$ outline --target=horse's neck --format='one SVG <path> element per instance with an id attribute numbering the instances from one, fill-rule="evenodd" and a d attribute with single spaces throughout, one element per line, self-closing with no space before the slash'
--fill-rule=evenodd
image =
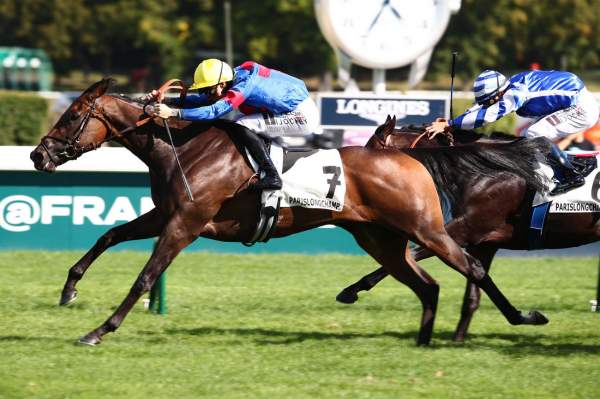
<path id="1" fill-rule="evenodd" d="M 114 137 L 114 140 L 129 150 L 135 155 L 151 169 L 158 169 L 164 171 L 169 162 L 172 155 L 168 153 L 168 148 L 161 144 L 156 138 L 159 128 L 152 121 L 140 127 L 136 127 L 136 122 L 141 119 L 144 112 L 141 104 L 113 95 L 107 96 L 113 99 L 111 103 L 106 105 L 105 109 L 110 112 L 110 118 L 112 122 L 118 130 L 122 130 L 132 127 L 134 131 L 129 131 L 121 136 Z"/>
<path id="2" fill-rule="evenodd" d="M 151 121 L 121 136 L 114 139 L 125 147 L 145 163 L 154 175 L 166 177 L 170 176 L 176 167 L 175 157 L 165 127 Z M 233 144 L 227 134 L 221 127 L 193 124 L 185 126 L 171 127 L 170 131 L 175 145 L 176 151 L 184 169 L 188 168 L 205 154 L 209 155 L 221 151 L 225 151 L 226 147 Z M 142 115 L 143 111 L 139 104 L 130 102 L 117 97 L 112 106 L 119 108 L 113 112 L 114 116 L 120 120 L 119 124 L 126 127 L 135 125 Z"/>

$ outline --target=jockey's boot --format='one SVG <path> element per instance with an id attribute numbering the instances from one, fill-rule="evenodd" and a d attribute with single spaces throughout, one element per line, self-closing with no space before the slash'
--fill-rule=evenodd
<path id="1" fill-rule="evenodd" d="M 236 132 L 238 136 L 251 155 L 257 163 L 259 167 L 259 181 L 252 185 L 251 187 L 256 190 L 278 190 L 282 188 L 282 181 L 267 151 L 263 140 L 255 133 L 251 130 L 240 124 L 234 124 Z M 265 171 L 265 176 L 260 179 L 260 171 Z"/>
<path id="2" fill-rule="evenodd" d="M 579 171 L 570 161 L 564 152 L 559 149 L 554 143 L 548 156 L 552 163 L 556 165 L 558 169 L 555 169 L 555 176 L 557 183 L 554 189 L 550 193 L 550 195 L 557 195 L 581 186 L 585 184 L 585 178 Z"/>

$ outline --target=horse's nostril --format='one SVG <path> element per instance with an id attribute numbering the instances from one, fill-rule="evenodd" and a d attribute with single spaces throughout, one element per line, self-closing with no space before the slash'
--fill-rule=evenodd
<path id="1" fill-rule="evenodd" d="M 40 162 L 43 158 L 42 154 L 34 150 L 35 151 L 32 151 L 30 155 L 30 159 L 35 163 Z"/>

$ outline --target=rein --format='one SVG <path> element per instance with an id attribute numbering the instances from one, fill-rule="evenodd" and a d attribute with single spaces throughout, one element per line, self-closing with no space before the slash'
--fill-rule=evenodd
<path id="1" fill-rule="evenodd" d="M 451 132 L 446 132 L 442 133 L 446 138 L 448 141 L 448 145 L 452 147 L 453 145 L 454 147 L 454 138 Z M 411 149 L 415 148 L 417 144 L 424 136 L 428 134 L 426 131 L 422 133 L 411 143 L 411 144 L 409 148 Z M 431 141 L 437 135 L 432 135 L 434 136 L 430 136 L 427 138 Z M 387 145 L 389 134 L 386 138 L 386 140 L 385 144 Z"/>
<path id="2" fill-rule="evenodd" d="M 159 93 L 158 98 L 161 99 L 163 98 L 167 91 L 174 89 L 176 90 L 180 90 L 180 101 L 187 95 L 187 89 L 182 81 L 178 79 L 171 79 L 166 82 L 157 90 Z M 136 122 L 136 125 L 138 127 L 147 123 L 154 118 L 149 117 Z M 152 101 L 150 100 L 144 104 L 143 108 L 145 113 L 145 109 L 147 105 Z"/>

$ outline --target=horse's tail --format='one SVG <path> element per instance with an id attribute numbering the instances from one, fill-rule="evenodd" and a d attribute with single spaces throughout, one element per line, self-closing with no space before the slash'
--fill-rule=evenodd
<path id="1" fill-rule="evenodd" d="M 505 144 L 494 144 L 486 145 L 482 144 L 428 149 L 421 149 L 417 148 L 404 151 L 409 155 L 421 162 L 429 171 L 439 191 L 446 195 L 454 205 L 460 201 L 466 184 L 473 184 L 473 177 L 492 177 L 501 172 L 508 172 L 524 179 L 530 189 L 542 191 L 547 190 L 547 180 L 542 174 L 536 172 L 538 161 L 536 154 L 548 154 L 551 144 L 546 138 L 537 138 L 535 139 L 523 139 Z"/>

